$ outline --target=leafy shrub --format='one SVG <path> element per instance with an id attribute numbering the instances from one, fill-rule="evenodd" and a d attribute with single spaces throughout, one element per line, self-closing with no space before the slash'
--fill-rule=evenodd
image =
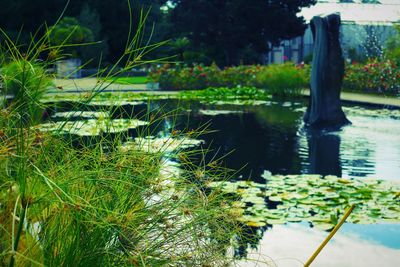
<path id="1" fill-rule="evenodd" d="M 381 60 L 371 59 L 365 64 L 354 63 L 346 66 L 346 69 L 343 86 L 346 90 L 350 90 L 368 92 L 380 93 L 395 94 L 393 95 L 399 94 L 400 86 L 400 69 L 398 65 L 394 62 L 390 60 Z"/>
<path id="2" fill-rule="evenodd" d="M 307 69 L 303 67 L 297 67 L 290 63 L 286 63 L 284 64 L 274 64 L 262 69 L 257 75 L 257 80 L 260 87 L 265 87 L 268 91 L 274 95 L 281 95 L 285 96 L 290 95 L 299 95 L 302 89 L 306 88 L 308 86 L 308 82 Z"/>
<path id="3" fill-rule="evenodd" d="M 274 65 L 262 66 L 258 65 L 231 67 L 226 68 L 221 70 L 214 64 L 208 67 L 198 66 L 190 68 L 171 68 L 168 64 L 162 67 L 153 71 L 149 76 L 152 81 L 160 83 L 160 87 L 167 90 L 193 90 L 204 89 L 210 87 L 224 87 L 228 88 L 245 87 L 253 87 L 265 89 L 272 94 L 281 95 L 285 95 L 298 94 L 302 88 L 307 87 L 309 70 L 308 66 L 297 66 L 291 63 L 287 63 L 282 65 Z"/>
<path id="4" fill-rule="evenodd" d="M 82 56 L 81 53 L 80 48 L 83 48 L 82 44 L 87 43 L 95 41 L 94 40 L 93 32 L 89 29 L 80 25 L 78 19 L 71 17 L 64 17 L 55 25 L 50 28 L 50 33 L 49 37 L 51 45 L 58 46 L 62 46 L 65 53 L 69 54 L 70 56 L 75 57 Z"/>
<path id="5" fill-rule="evenodd" d="M 384 52 L 385 54 L 385 58 L 389 59 L 396 62 L 397 66 L 398 65 L 400 64 L 400 27 L 399 25 L 395 25 L 397 26 L 394 26 L 396 30 L 396 33 L 390 37 L 388 38 Z"/>
<path id="6" fill-rule="evenodd" d="M 253 100 L 263 100 L 269 98 L 269 96 L 265 90 L 260 89 L 253 87 L 242 87 L 232 88 L 222 87 L 214 88 L 216 87 L 211 87 L 203 90 L 187 91 L 181 91 L 180 96 L 185 99 L 185 98 L 189 99 L 210 100 L 246 100 L 250 99 Z"/>

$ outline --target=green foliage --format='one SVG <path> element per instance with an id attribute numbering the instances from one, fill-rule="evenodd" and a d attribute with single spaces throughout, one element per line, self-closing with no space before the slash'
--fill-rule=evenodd
<path id="1" fill-rule="evenodd" d="M 193 266 L 226 265 L 231 259 L 225 254 L 237 229 L 237 223 L 228 215 L 225 195 L 205 191 L 205 182 L 218 178 L 225 179 L 228 173 L 215 162 L 195 166 L 189 159 L 196 151 L 185 152 L 182 148 L 168 156 L 180 161 L 179 167 L 168 165 L 165 150 L 145 151 L 138 148 L 124 149 L 121 143 L 127 139 L 126 128 L 133 130 L 136 120 L 112 120 L 103 116 L 111 113 L 111 107 L 106 112 L 96 113 L 96 119 L 76 121 L 69 115 L 66 121 L 53 124 L 49 123 L 52 133 L 42 133 L 40 126 L 33 125 L 42 118 L 41 106 L 43 95 L 51 78 L 44 69 L 58 59 L 48 56 L 48 61 L 38 60 L 41 56 L 62 50 L 64 43 L 53 46 L 47 43 L 48 33 L 37 42 L 32 42 L 25 54 L 6 36 L 5 54 L 2 60 L 1 78 L 7 94 L 14 94 L 13 98 L 5 102 L 1 108 L 0 129 L 0 266 L 30 266 L 34 265 L 57 266 L 158 266 L 166 265 Z M 129 41 L 135 49 L 126 51 L 121 58 L 127 58 L 125 67 L 112 73 L 118 74 L 141 63 L 139 55 L 146 52 L 135 41 Z M 93 90 L 81 95 L 73 110 L 89 102 L 110 84 L 100 81 Z M 146 114 L 143 119 L 153 123 L 158 127 L 164 117 Z M 136 134 L 151 135 L 152 127 Z M 82 115 L 94 117 L 94 113 L 77 111 Z M 175 134 L 171 138 L 183 138 L 186 134 Z M 196 137 L 195 130 L 186 135 Z M 113 77 L 105 75 L 105 80 Z"/>
<path id="2" fill-rule="evenodd" d="M 99 15 L 96 9 L 93 8 L 86 3 L 85 3 L 82 8 L 79 14 L 78 19 L 80 25 L 90 30 L 93 34 L 93 41 L 97 42 L 87 46 L 79 47 L 80 52 L 80 56 L 83 62 L 88 62 L 89 67 L 98 67 L 99 64 L 102 58 L 107 58 L 108 54 L 108 45 L 107 41 L 102 38 L 102 26 Z"/>
<path id="3" fill-rule="evenodd" d="M 102 41 L 101 44 L 92 45 L 87 47 L 97 51 L 97 57 L 102 53 L 102 62 L 116 62 L 124 51 L 126 47 L 127 37 L 128 31 L 135 32 L 141 27 L 140 24 L 142 9 L 151 11 L 146 18 L 149 26 L 155 24 L 155 32 L 147 31 L 144 40 L 148 39 L 151 34 L 152 42 L 159 42 L 168 38 L 163 36 L 166 31 L 164 20 L 161 13 L 159 0 L 129 0 L 132 7 L 132 11 L 127 8 L 127 1 L 104 0 L 100 1 L 84 0 L 77 1 L 61 0 L 54 1 L 42 0 L 31 1 L 25 0 L 3 0 L 0 12 L 0 25 L 8 34 L 14 37 L 20 36 L 20 40 L 27 45 L 31 40 L 31 34 L 37 31 L 41 34 L 45 33 L 46 29 L 42 27 L 45 22 L 48 25 L 54 25 L 61 14 L 68 17 L 78 18 L 81 26 L 90 29 L 93 33 L 95 41 Z M 78 56 L 85 56 L 84 54 L 79 52 Z M 131 16 L 133 23 L 130 23 L 130 16 Z M 99 24 L 94 23 L 98 19 Z M 89 18 L 94 20 L 89 22 Z M 88 58 L 92 58 L 91 54 Z M 86 50 L 86 47 L 81 49 Z M 67 51 L 71 53 L 74 51 Z"/>
<path id="4" fill-rule="evenodd" d="M 247 87 L 227 88 L 222 87 L 214 88 L 211 87 L 203 90 L 189 91 L 184 91 L 180 92 L 179 96 L 183 99 L 198 100 L 206 100 L 210 101 L 219 100 L 264 100 L 269 98 L 269 96 L 265 90 L 260 89 L 252 87 Z"/>
<path id="5" fill-rule="evenodd" d="M 133 77 L 119 77 L 108 79 L 108 81 L 112 81 L 113 83 L 120 84 L 143 84 L 147 83 L 148 79 L 148 77 L 144 76 L 137 76 Z"/>
<path id="6" fill-rule="evenodd" d="M 190 43 L 189 39 L 185 37 L 181 37 L 183 38 L 178 38 L 172 41 L 171 44 L 170 44 L 174 52 L 175 52 L 178 54 L 179 58 L 180 61 L 184 61 L 184 53 L 187 49 L 189 47 Z"/>
<path id="7" fill-rule="evenodd" d="M 56 136 L 45 135 L 32 131 L 32 138 L 26 140 L 24 162 L 16 161 L 13 155 L 12 140 L 4 137 L 0 149 L 7 152 L 0 155 L 0 174 L 1 179 L 0 198 L 3 204 L 0 209 L 1 237 L 0 245 L 3 252 L 10 252 L 13 238 L 10 232 L 14 223 L 11 210 L 16 209 L 18 215 L 25 207 L 27 227 L 22 230 L 16 260 L 17 266 L 30 266 L 30 261 L 38 262 L 47 266 L 118 266 L 144 265 L 157 266 L 169 264 L 194 265 L 198 263 L 215 263 L 224 260 L 224 251 L 232 233 L 228 221 L 232 222 L 220 206 L 223 200 L 218 194 L 204 195 L 199 184 L 192 182 L 194 176 L 188 172 L 180 177 L 172 175 L 168 178 L 160 176 L 160 169 L 164 165 L 159 153 L 153 154 L 136 150 L 122 152 L 116 148 L 113 152 L 104 153 L 102 145 L 110 146 L 114 143 L 99 143 L 96 147 L 72 148 L 68 141 L 64 141 Z M 25 174 L 24 187 L 12 174 L 23 167 Z M 8 254 L 0 254 L 0 262 L 4 264 L 11 259 Z M 163 186 L 166 178 L 177 183 L 173 188 Z M 222 243 L 215 243 L 215 239 L 207 239 L 214 235 L 219 236 Z M 175 250 L 178 246 L 183 250 Z"/>
<path id="8" fill-rule="evenodd" d="M 249 64 L 260 63 L 262 54 L 268 51 L 268 43 L 278 44 L 281 40 L 301 35 L 306 27 L 304 19 L 296 16 L 300 9 L 317 3 L 313 0 L 269 1 L 259 0 L 252 1 L 251 4 L 245 0 L 224 1 L 214 0 L 173 0 L 167 2 L 175 7 L 170 10 L 168 20 L 172 26 L 170 30 L 173 37 L 179 37 L 186 36 L 191 42 L 191 51 L 204 53 L 220 66 L 227 66 L 238 65 L 242 63 Z M 211 62 L 198 59 L 197 63 L 211 64 Z"/>
<path id="9" fill-rule="evenodd" d="M 400 62 L 400 27 L 398 24 L 396 27 L 395 25 L 396 33 L 396 34 L 390 37 L 387 42 L 386 45 L 385 53 L 385 57 L 396 62 L 399 66 Z"/>
<path id="10" fill-rule="evenodd" d="M 290 62 L 282 65 L 275 65 L 261 66 L 257 65 L 247 66 L 229 67 L 221 70 L 215 64 L 208 67 L 196 66 L 192 68 L 182 68 L 180 67 L 172 68 L 168 65 L 165 65 L 159 69 L 155 70 L 149 75 L 149 79 L 155 82 L 159 82 L 161 88 L 169 90 L 193 90 L 204 89 L 210 87 L 225 87 L 229 88 L 246 87 L 253 87 L 265 89 L 271 94 L 284 96 L 300 94 L 301 89 L 308 87 L 309 66 L 296 66 Z"/>
<path id="11" fill-rule="evenodd" d="M 89 29 L 80 25 L 78 19 L 71 17 L 64 17 L 55 25 L 50 28 L 50 43 L 55 46 L 63 46 L 66 51 L 63 52 L 69 53 L 71 57 L 79 57 L 79 49 L 76 47 L 68 47 L 68 45 L 79 45 L 81 46 L 86 43 L 93 42 L 94 40 L 93 32 Z"/>
<path id="12" fill-rule="evenodd" d="M 265 87 L 271 94 L 276 95 L 288 96 L 293 95 L 299 95 L 303 89 L 308 87 L 308 72 L 305 67 L 297 67 L 290 63 L 286 63 L 284 64 L 276 64 L 270 65 L 260 71 L 257 75 L 257 80 L 261 87 Z"/>
<path id="13" fill-rule="evenodd" d="M 394 95 L 399 94 L 400 90 L 400 67 L 394 62 L 390 60 L 372 60 L 370 59 L 364 64 L 355 63 L 346 65 L 346 69 L 343 84 L 343 88 L 346 90 L 351 90 L 363 92 L 367 92 L 380 93 Z"/>
<path id="14" fill-rule="evenodd" d="M 263 54 L 268 50 L 268 42 L 276 44 L 282 40 L 301 35 L 306 27 L 304 19 L 296 16 L 301 8 L 314 4 L 315 0 L 268 1 L 256 0 L 250 5 L 248 1 L 240 0 L 229 1 L 211 0 L 175 0 L 171 1 L 163 0 L 129 0 L 132 8 L 131 12 L 133 24 L 130 23 L 130 12 L 127 6 L 127 1 L 104 0 L 100 1 L 88 0 L 73 1 L 63 0 L 52 1 L 44 0 L 29 1 L 25 0 L 3 0 L 0 12 L 0 25 L 10 34 L 17 36 L 22 27 L 21 38 L 29 43 L 31 38 L 30 33 L 36 31 L 44 22 L 48 25 L 54 25 L 66 6 L 64 16 L 78 18 L 81 26 L 90 29 L 93 33 L 95 41 L 103 41 L 93 47 L 82 48 L 85 52 L 76 51 L 81 58 L 94 50 L 103 53 L 103 61 L 110 62 L 115 62 L 124 51 L 126 47 L 127 33 L 131 28 L 133 33 L 140 27 L 138 23 L 143 15 L 142 9 L 149 10 L 147 17 L 148 27 L 153 28 L 145 33 L 144 40 L 151 38 L 154 43 L 169 39 L 175 40 L 185 38 L 189 40 L 191 45 L 184 49 L 184 61 L 188 63 L 197 62 L 209 65 L 214 61 L 223 66 L 260 63 Z M 153 56 L 148 55 L 147 58 L 163 57 L 178 54 L 182 61 L 182 54 L 181 50 L 166 48 L 152 52 Z M 167 9 L 160 9 L 162 5 L 171 7 Z"/>
<path id="15" fill-rule="evenodd" d="M 36 123 L 40 120 L 44 108 L 42 103 L 40 101 L 49 86 L 52 85 L 52 80 L 45 72 L 45 66 L 38 63 L 33 63 L 27 60 L 23 60 L 14 61 L 3 66 L 2 65 L 0 77 L 4 84 L 4 91 L 6 95 L 12 95 L 12 104 L 16 110 L 24 120 L 27 120 L 26 123 Z"/>
<path id="16" fill-rule="evenodd" d="M 225 255 L 238 225 L 227 212 L 226 197 L 216 192 L 205 193 L 204 182 L 219 178 L 224 179 L 227 174 L 215 161 L 204 166 L 193 165 L 189 159 L 197 151 L 185 152 L 179 147 L 179 141 L 189 134 L 174 135 L 171 140 L 163 142 L 162 148 L 150 151 L 137 148 L 122 149 L 121 143 L 127 136 L 119 135 L 114 139 L 101 138 L 93 145 L 88 145 L 81 140 L 79 147 L 74 146 L 73 139 L 64 138 L 56 133 L 66 132 L 73 121 L 58 124 L 60 129 L 52 135 L 39 132 L 37 127 L 27 127 L 23 125 L 11 125 L 7 122 L 17 120 L 19 115 L 13 104 L 3 109 L 0 119 L 0 215 L 0 265 L 30 266 L 34 263 L 49 266 L 161 266 L 170 264 L 186 266 L 205 265 L 224 265 L 231 260 Z M 164 151 L 181 162 L 179 167 L 168 166 Z M 179 148 L 173 155 L 166 142 Z M 163 117 L 158 117 L 153 123 L 159 124 Z M 191 131 L 189 136 L 196 137 L 196 133 Z M 151 133 L 150 127 L 142 133 Z M 151 121 L 150 114 L 145 117 Z M 8 127 L 20 127 L 15 130 Z M 14 219 L 20 217 L 19 223 Z"/>

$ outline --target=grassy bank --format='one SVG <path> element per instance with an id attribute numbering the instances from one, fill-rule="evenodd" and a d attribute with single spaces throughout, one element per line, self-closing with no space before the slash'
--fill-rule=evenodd
<path id="1" fill-rule="evenodd" d="M 146 76 L 138 76 L 134 77 L 118 77 L 105 79 L 105 81 L 112 82 L 118 84 L 128 85 L 133 84 L 144 84 L 148 82 L 148 77 Z"/>

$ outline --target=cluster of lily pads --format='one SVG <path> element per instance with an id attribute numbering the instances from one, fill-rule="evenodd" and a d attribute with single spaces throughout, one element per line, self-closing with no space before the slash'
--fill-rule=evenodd
<path id="1" fill-rule="evenodd" d="M 204 101 L 200 101 L 200 102 L 205 104 L 220 105 L 240 105 L 238 106 L 245 105 L 250 105 L 254 106 L 263 105 L 269 105 L 273 102 L 264 100 L 244 99 L 228 99 L 226 100 L 216 100 L 212 101 L 210 100 Z"/>
<path id="2" fill-rule="evenodd" d="M 166 137 L 156 138 L 153 136 L 149 136 L 144 138 L 140 137 L 135 138 L 133 141 L 129 141 L 123 144 L 121 148 L 124 151 L 132 149 L 136 149 L 151 153 L 159 153 L 161 152 L 166 154 L 181 150 L 198 146 L 205 142 L 202 140 L 194 139 L 187 137 L 178 137 L 180 138 Z"/>
<path id="3" fill-rule="evenodd" d="M 389 117 L 395 119 L 400 119 L 400 110 L 396 109 L 392 110 L 383 108 L 384 109 L 367 109 L 359 106 L 356 106 L 352 107 L 343 107 L 344 112 L 347 114 L 361 115 L 371 117 Z"/>
<path id="4" fill-rule="evenodd" d="M 233 114 L 240 114 L 244 112 L 241 110 L 206 110 L 200 109 L 198 112 L 203 115 L 210 116 L 224 115 Z"/>
<path id="5" fill-rule="evenodd" d="M 304 175 L 277 175 L 273 176 L 266 171 L 263 175 L 266 183 L 256 183 L 252 181 L 234 181 L 212 182 L 208 186 L 239 197 L 239 200 L 231 203 L 231 213 L 241 221 L 252 227 L 261 227 L 266 225 L 283 224 L 287 222 L 298 222 L 305 221 L 322 230 L 331 230 L 341 218 L 348 207 L 354 203 L 355 208 L 346 222 L 363 224 L 380 223 L 400 223 L 400 182 L 371 179 L 347 179 L 334 176 Z"/>
<path id="6" fill-rule="evenodd" d="M 43 124 L 39 125 L 39 130 L 44 131 L 66 133 L 74 134 L 80 136 L 97 136 L 103 133 L 118 133 L 126 131 L 129 129 L 133 129 L 141 126 L 148 125 L 148 122 L 135 119 L 88 119 L 90 120 L 74 121 L 68 121 L 50 122 Z"/>
<path id="7" fill-rule="evenodd" d="M 108 118 L 109 116 L 109 112 L 91 111 L 68 111 L 66 112 L 57 112 L 55 113 L 50 117 L 55 118 L 74 118 L 78 117 L 88 119 L 95 118 L 99 119 L 100 118 Z"/>

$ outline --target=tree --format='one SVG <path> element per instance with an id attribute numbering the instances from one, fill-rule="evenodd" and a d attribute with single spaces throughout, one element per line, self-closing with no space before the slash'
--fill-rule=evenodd
<path id="1" fill-rule="evenodd" d="M 86 43 L 93 42 L 93 34 L 91 30 L 85 27 L 81 26 L 76 18 L 70 17 L 65 17 L 60 20 L 58 24 L 55 25 L 50 28 L 50 43 L 55 46 L 72 45 L 81 45 Z M 73 46 L 69 47 L 67 46 L 64 52 L 73 57 L 78 57 L 82 56 L 79 50 L 80 46 Z"/>
<path id="2" fill-rule="evenodd" d="M 251 63 L 261 62 L 261 55 L 269 51 L 268 44 L 279 44 L 282 40 L 292 38 L 303 34 L 306 27 L 304 19 L 296 15 L 302 7 L 306 7 L 317 2 L 313 0 L 255 0 L 250 2 L 246 0 L 172 0 L 167 2 L 172 6 L 169 12 L 169 19 L 173 26 L 170 37 L 186 37 L 190 40 L 192 51 L 205 53 L 207 57 L 221 65 L 235 65 L 247 59 L 249 54 L 253 59 Z M 254 58 L 255 52 L 258 56 Z"/>
<path id="3" fill-rule="evenodd" d="M 81 53 L 81 58 L 83 62 L 87 63 L 87 66 L 94 67 L 98 66 L 100 60 L 106 58 L 108 54 L 108 44 L 106 39 L 101 35 L 102 29 L 102 25 L 100 21 L 100 17 L 96 9 L 94 9 L 85 3 L 82 8 L 78 17 L 78 20 L 81 26 L 88 28 L 93 33 L 93 39 L 96 43 L 86 46 L 80 47 Z"/>
<path id="4" fill-rule="evenodd" d="M 385 55 L 388 59 L 390 59 L 394 61 L 400 65 L 400 27 L 398 24 L 396 27 L 395 25 L 396 33 L 389 38 L 386 44 Z"/>
<path id="5" fill-rule="evenodd" d="M 131 14 L 126 0 L 59 0 L 55 1 L 41 0 L 30 1 L 28 0 L 0 0 L 0 28 L 8 33 L 13 40 L 19 38 L 19 44 L 29 44 L 31 40 L 31 33 L 35 33 L 44 24 L 53 26 L 66 7 L 64 16 L 78 18 L 80 25 L 90 29 L 93 33 L 93 37 L 95 41 L 103 41 L 101 49 L 93 49 L 103 52 L 103 61 L 115 62 L 124 52 L 128 36 L 130 25 L 130 15 L 132 19 L 131 37 L 136 32 L 140 18 L 142 8 L 145 14 L 149 9 L 147 20 L 147 25 L 152 26 L 155 22 L 156 28 L 152 35 L 152 40 L 159 41 L 164 37 L 165 30 L 158 30 L 158 25 L 162 25 L 163 17 L 161 13 L 160 6 L 163 1 L 159 0 L 130 0 Z M 147 26 L 147 35 L 144 36 L 143 43 L 149 38 L 151 30 Z M 42 27 L 37 36 L 42 36 L 46 27 Z M 107 58 L 104 57 L 107 53 Z"/>

